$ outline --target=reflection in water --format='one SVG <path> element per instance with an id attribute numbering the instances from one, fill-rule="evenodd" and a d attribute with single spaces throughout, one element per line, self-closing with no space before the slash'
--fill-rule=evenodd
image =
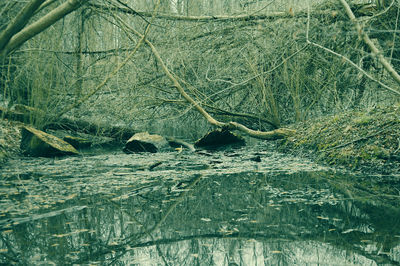
<path id="1" fill-rule="evenodd" d="M 4 167 L 0 176 L 0 263 L 32 264 L 97 264 L 140 265 L 247 265 L 289 265 L 293 264 L 326 265 L 355 265 L 400 264 L 400 232 L 399 183 L 395 177 L 382 179 L 343 174 L 319 167 L 307 161 L 265 151 L 265 147 L 260 146 L 251 151 L 240 150 L 207 154 L 184 154 L 178 156 L 172 153 L 145 155 L 127 155 L 119 153 L 58 159 L 18 159 Z M 250 160 L 254 155 L 261 156 L 263 162 L 259 163 Z"/>

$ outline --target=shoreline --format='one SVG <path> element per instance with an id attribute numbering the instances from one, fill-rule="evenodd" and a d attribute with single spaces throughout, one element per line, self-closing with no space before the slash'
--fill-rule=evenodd
<path id="1" fill-rule="evenodd" d="M 332 166 L 339 169 L 345 169 L 354 172 L 383 175 L 400 175 L 400 104 L 389 107 L 377 107 L 367 111 L 359 112 L 351 111 L 336 115 L 317 118 L 304 122 L 289 125 L 288 128 L 296 130 L 295 134 L 285 139 L 276 142 L 278 151 L 308 158 L 320 164 Z M 0 164 L 4 164 L 10 157 L 21 155 L 19 147 L 21 138 L 19 129 L 23 123 L 10 121 L 5 119 L 0 119 Z"/>
<path id="2" fill-rule="evenodd" d="M 311 159 L 319 163 L 356 172 L 369 174 L 388 175 L 400 175 L 400 105 L 396 105 L 389 107 L 376 107 L 370 110 L 361 112 L 351 111 L 336 115 L 318 118 L 302 123 L 294 124 L 288 127 L 297 131 L 294 135 L 283 140 L 278 145 L 278 150 L 282 152 L 303 156 Z"/>
<path id="3" fill-rule="evenodd" d="M 6 119 L 0 119 L 0 168 L 11 157 L 19 155 L 20 151 L 19 147 L 20 147 L 21 134 L 20 133 L 20 126 L 23 124 L 19 122 L 10 121 Z"/>

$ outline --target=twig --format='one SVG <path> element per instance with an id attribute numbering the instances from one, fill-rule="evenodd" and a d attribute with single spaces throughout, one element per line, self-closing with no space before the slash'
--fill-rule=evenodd
<path id="1" fill-rule="evenodd" d="M 378 13 L 373 15 L 373 16 L 360 19 L 360 21 L 370 20 L 377 17 L 382 15 L 388 12 L 395 2 L 395 0 L 392 0 L 391 4 L 383 10 Z"/>
<path id="2" fill-rule="evenodd" d="M 393 32 L 393 44 L 391 48 L 390 57 L 390 61 L 392 60 L 395 47 L 396 39 L 396 35 L 397 37 L 396 33 L 398 29 L 398 24 L 400 12 L 400 6 L 398 6 L 397 9 L 397 13 L 395 25 L 395 28 Z"/>
<path id="3" fill-rule="evenodd" d="M 257 74 L 247 79 L 229 87 L 219 91 L 215 93 L 208 96 L 209 98 L 216 95 L 220 94 L 224 92 L 232 89 L 236 87 L 244 85 L 253 80 L 262 76 L 269 74 L 273 72 L 278 68 L 284 64 L 292 58 L 308 47 L 308 44 L 306 44 L 295 52 L 282 60 L 279 64 L 276 65 L 272 68 L 268 70 Z"/>
<path id="4" fill-rule="evenodd" d="M 348 58 L 343 55 L 336 52 L 319 44 L 313 42 L 309 40 L 310 15 L 309 8 L 308 9 L 307 27 L 306 36 L 306 40 L 307 44 L 309 44 L 324 50 L 344 60 L 357 69 L 364 75 L 371 80 L 377 83 L 387 90 L 397 95 L 398 96 L 400 96 L 400 92 L 392 88 L 380 81 L 376 79 L 355 63 Z"/>
<path id="5" fill-rule="evenodd" d="M 126 57 L 124 61 L 115 68 L 113 72 L 112 72 L 95 88 L 89 93 L 82 98 L 77 102 L 67 107 L 58 114 L 57 114 L 55 118 L 59 118 L 64 114 L 73 109 L 77 107 L 87 100 L 96 93 L 107 84 L 110 79 L 121 70 L 121 68 L 127 64 L 136 53 L 142 44 L 149 32 L 150 28 L 152 24 L 151 23 L 147 25 L 147 26 L 144 33 L 141 38 L 137 43 L 133 51 Z M 152 22 L 154 18 L 156 13 L 157 13 L 157 9 L 155 9 L 153 13 Z"/>
<path id="6" fill-rule="evenodd" d="M 183 97 L 188 102 L 211 124 L 218 127 L 225 127 L 232 130 L 238 130 L 243 132 L 252 137 L 261 139 L 270 140 L 281 139 L 293 134 L 295 131 L 290 129 L 282 128 L 271 131 L 258 131 L 250 129 L 243 125 L 239 123 L 233 122 L 224 123 L 219 121 L 214 118 L 197 102 L 187 93 L 179 82 L 169 70 L 165 64 L 157 50 L 154 46 L 149 40 L 145 39 L 144 41 L 150 48 L 153 54 L 159 63 L 164 72 L 167 76 L 173 83 L 174 86 Z M 117 17 L 114 17 L 122 24 L 133 33 L 142 39 L 142 35 L 134 29 L 124 21 Z"/>
<path id="7" fill-rule="evenodd" d="M 387 127 L 386 127 L 374 133 L 363 137 L 361 137 L 357 139 L 350 141 L 346 143 L 342 144 L 322 150 L 323 151 L 329 151 L 335 149 L 341 148 L 355 143 L 361 141 L 366 140 L 380 134 L 386 130 L 387 130 Z M 392 123 L 389 123 L 385 125 L 389 125 Z"/>
<path id="8" fill-rule="evenodd" d="M 396 139 L 398 140 L 398 148 L 392 153 L 397 153 L 400 149 L 400 138 Z"/>
<path id="9" fill-rule="evenodd" d="M 360 24 L 357 20 L 346 0 L 339 0 L 342 4 L 348 16 L 355 26 L 357 31 L 363 40 L 369 47 L 373 55 L 377 57 L 379 61 L 386 70 L 397 84 L 400 85 L 400 76 L 390 63 L 389 63 L 383 55 L 382 51 L 379 50 L 372 41 L 367 34 L 363 29 Z M 397 91 L 397 92 L 400 96 L 400 92 Z"/>

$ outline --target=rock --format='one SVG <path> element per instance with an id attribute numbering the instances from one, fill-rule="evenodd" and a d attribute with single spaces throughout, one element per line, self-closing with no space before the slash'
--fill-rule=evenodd
<path id="1" fill-rule="evenodd" d="M 52 135 L 48 134 L 44 132 L 28 126 L 24 126 L 21 130 L 22 138 L 20 146 L 22 152 L 26 155 L 41 157 L 51 157 L 63 155 L 75 155 L 79 153 L 73 146 L 66 142 Z"/>
<path id="2" fill-rule="evenodd" d="M 206 134 L 206 135 L 195 142 L 194 147 L 199 148 L 211 149 L 215 149 L 222 148 L 230 146 L 244 146 L 245 142 L 243 138 L 235 134 L 228 130 L 224 129 L 217 129 Z"/>
<path id="3" fill-rule="evenodd" d="M 163 137 L 159 135 L 154 134 L 150 134 L 147 132 L 140 132 L 142 133 L 137 133 L 135 134 L 127 141 L 123 150 L 126 153 L 144 152 L 148 152 L 155 153 L 163 149 L 165 149 L 169 147 L 167 140 Z"/>
<path id="4" fill-rule="evenodd" d="M 67 142 L 73 146 L 74 148 L 79 149 L 88 148 L 92 145 L 92 141 L 89 140 L 84 138 L 71 136 L 67 135 L 68 136 L 64 136 L 63 140 Z"/>

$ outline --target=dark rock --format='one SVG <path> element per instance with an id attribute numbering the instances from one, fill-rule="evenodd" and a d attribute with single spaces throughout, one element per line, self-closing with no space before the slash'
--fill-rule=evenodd
<path id="1" fill-rule="evenodd" d="M 127 153 L 144 152 L 148 152 L 155 153 L 163 149 L 165 149 L 169 147 L 167 140 L 163 137 L 159 135 L 154 134 L 154 135 L 150 134 L 147 132 L 140 132 L 142 133 L 137 133 L 130 138 L 125 145 L 123 149 L 123 151 Z"/>
<path id="2" fill-rule="evenodd" d="M 260 162 L 261 162 L 261 158 L 258 154 L 257 156 L 250 158 L 251 161 Z"/>
<path id="3" fill-rule="evenodd" d="M 228 130 L 222 129 L 217 129 L 206 134 L 206 135 L 195 142 L 194 147 L 199 148 L 212 149 L 216 149 L 231 146 L 244 146 L 245 142 L 243 138 L 242 137 L 235 134 Z"/>
<path id="4" fill-rule="evenodd" d="M 89 148 L 92 144 L 92 141 L 89 140 L 84 138 L 71 136 L 67 135 L 68 136 L 64 136 L 63 140 L 67 142 L 73 146 L 74 148 L 79 149 Z"/>
<path id="5" fill-rule="evenodd" d="M 41 157 L 51 157 L 63 155 L 75 155 L 79 153 L 73 146 L 66 142 L 52 135 L 48 134 L 44 132 L 28 126 L 24 126 L 21 130 L 22 137 L 20 147 L 22 152 L 26 155 L 36 156 Z"/>

